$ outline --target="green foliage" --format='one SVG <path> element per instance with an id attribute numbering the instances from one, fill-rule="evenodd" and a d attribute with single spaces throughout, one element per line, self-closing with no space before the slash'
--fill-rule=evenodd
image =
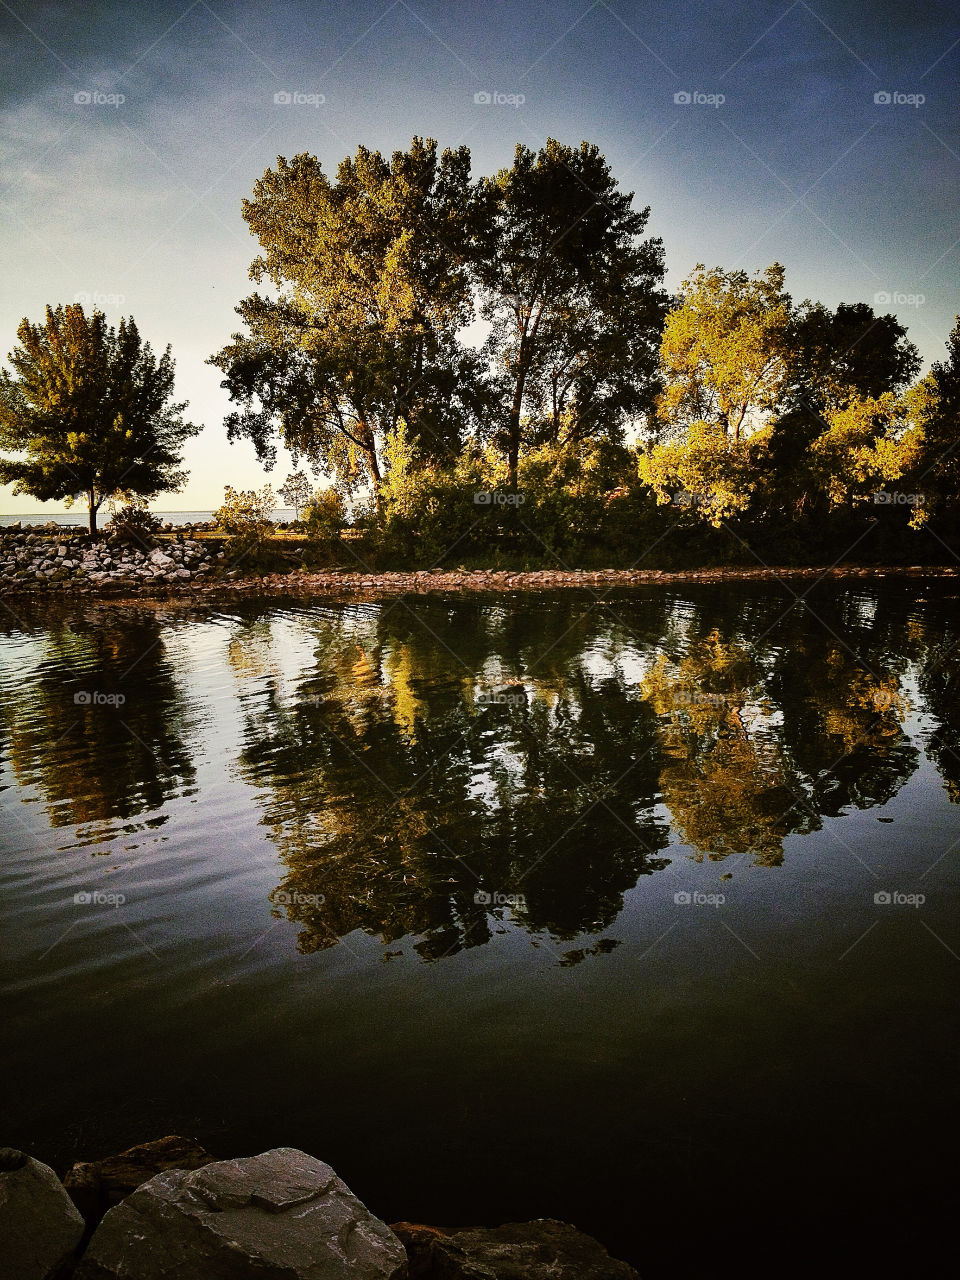
<path id="1" fill-rule="evenodd" d="M 766 443 L 766 432 L 758 432 L 751 439 L 733 440 L 717 423 L 697 422 L 690 425 L 684 441 L 656 446 L 638 456 L 638 470 L 641 480 L 650 486 L 661 504 L 669 503 L 688 513 L 695 519 L 705 520 L 715 527 L 744 514 L 748 509 L 758 481 L 757 457 Z"/>
<path id="2" fill-rule="evenodd" d="M 142 546 L 153 545 L 162 527 L 162 521 L 150 511 L 145 500 L 131 497 L 125 502 L 115 503 L 108 526 L 110 530 L 129 542 Z"/>
<path id="3" fill-rule="evenodd" d="M 346 514 L 342 497 L 333 487 L 319 490 L 311 496 L 305 505 L 303 513 L 303 522 L 308 534 L 323 539 L 332 539 L 338 537 L 347 524 Z"/>
<path id="4" fill-rule="evenodd" d="M 844 408 L 827 411 L 828 428 L 811 443 L 810 450 L 821 487 L 831 506 L 865 501 L 902 476 L 912 458 L 914 445 L 912 435 L 903 423 L 898 402 L 891 392 L 876 398 L 857 399 Z"/>
<path id="5" fill-rule="evenodd" d="M 361 146 L 328 178 L 315 156 L 279 157 L 243 204 L 243 217 L 261 245 L 250 276 L 271 286 L 267 297 L 255 292 L 237 307 L 245 328 L 213 358 L 236 407 L 227 420 L 229 438 L 249 437 L 269 469 L 279 442 L 333 480 L 334 490 L 308 500 L 309 481 L 297 470 L 280 489 L 319 543 L 332 542 L 345 523 L 342 498 L 353 499 L 353 554 L 369 563 L 412 564 L 566 562 L 693 564 L 744 558 L 840 556 L 870 533 L 888 555 L 909 523 L 941 541 L 950 521 L 960 524 L 960 326 L 951 336 L 949 358 L 913 387 L 920 359 L 899 321 L 862 303 L 793 303 L 779 263 L 753 273 L 698 264 L 673 302 L 664 291 L 663 245 L 644 236 L 650 213 L 620 189 L 598 147 L 550 140 L 537 152 L 518 144 L 511 167 L 472 182 L 468 148 L 438 153 L 435 141 L 418 138 L 388 159 Z M 912 492 L 909 511 L 880 510 L 892 485 Z M 463 332 L 478 317 L 490 327 L 479 351 L 465 346 Z"/>
<path id="6" fill-rule="evenodd" d="M 909 477 L 910 486 L 922 492 L 926 498 L 924 509 L 917 522 L 922 522 L 933 515 L 945 518 L 954 530 L 960 525 L 960 317 L 958 317 L 947 341 L 948 359 L 933 365 L 928 375 L 915 386 L 907 396 L 907 404 L 915 429 L 915 447 Z"/>
<path id="7" fill-rule="evenodd" d="M 841 409 L 856 399 L 868 399 L 903 390 L 920 369 L 918 350 L 906 339 L 906 329 L 891 315 L 877 316 L 866 303 L 840 304 L 833 313 L 822 304 L 807 300 L 795 309 L 789 326 L 786 356 L 788 391 L 787 404 L 805 406 L 821 413 L 832 407 Z"/>
<path id="8" fill-rule="evenodd" d="M 667 316 L 660 353 L 666 385 L 657 405 L 659 431 L 674 435 L 699 424 L 715 427 L 734 446 L 764 423 L 764 416 L 777 406 L 787 377 L 787 341 L 791 310 L 790 296 L 784 290 L 784 268 L 776 262 L 752 280 L 745 271 L 726 272 L 698 264 L 690 278 L 683 282 L 681 304 Z"/>
<path id="9" fill-rule="evenodd" d="M 458 345 L 455 333 L 473 318 L 465 260 L 471 204 L 468 149 L 438 153 L 435 141 L 415 138 L 408 152 L 395 152 L 390 160 L 363 147 L 340 163 L 335 183 L 329 180 L 316 157 L 301 153 L 288 163 L 282 156 L 255 186 L 254 199 L 244 202 L 242 214 L 263 250 L 250 269 L 255 282 L 266 278 L 278 296 L 269 299 L 255 293 L 236 308 L 248 328 L 210 360 L 226 373 L 223 385 L 241 408 L 226 420 L 230 439 L 249 435 L 266 467 L 273 465 L 276 433 L 293 455 L 334 476 L 342 492 L 382 484 L 382 443 L 401 418 L 407 423 L 415 449 L 426 460 L 444 457 L 459 447 L 475 358 Z"/>
<path id="10" fill-rule="evenodd" d="M 313 492 L 313 487 L 301 470 L 289 475 L 283 485 L 278 489 L 278 496 L 289 506 L 294 508 L 296 521 L 301 518 L 301 511 L 311 499 Z"/>
<path id="11" fill-rule="evenodd" d="M 840 305 L 835 312 L 808 301 L 795 308 L 785 288 L 784 268 L 775 263 L 756 276 L 697 266 L 682 288 L 681 302 L 666 320 L 661 354 L 665 387 L 658 403 L 655 436 L 638 458 L 639 475 L 663 504 L 682 502 L 692 518 L 719 528 L 729 521 L 753 521 L 757 528 L 822 518 L 838 507 L 856 505 L 901 476 L 915 454 L 916 442 L 897 395 L 918 367 L 917 353 L 894 316 L 876 316 L 867 304 Z"/>
<path id="12" fill-rule="evenodd" d="M 513 166 L 479 182 L 479 224 L 475 273 L 482 300 L 481 314 L 492 326 L 485 348 L 495 391 L 495 441 L 506 456 L 511 484 L 516 483 L 520 453 L 541 443 L 561 444 L 602 435 L 619 442 L 625 424 L 651 408 L 657 387 L 657 353 L 668 299 L 661 287 L 665 269 L 661 240 L 640 240 L 651 211 L 632 209 L 632 194 L 622 193 L 598 147 L 585 142 L 575 149 L 550 138 L 539 154 L 518 143 Z"/>
<path id="13" fill-rule="evenodd" d="M 271 485 L 264 486 L 260 491 L 252 490 L 248 491 L 236 490 L 227 484 L 224 490 L 224 501 L 221 507 L 214 512 L 214 519 L 218 527 L 228 536 L 247 546 L 254 547 L 261 543 L 272 527 L 271 517 L 277 503 Z"/>
<path id="14" fill-rule="evenodd" d="M 366 546 L 391 563 L 446 566 L 469 562 L 561 566 L 570 557 L 576 560 L 642 555 L 643 543 L 656 522 L 656 505 L 637 482 L 635 464 L 630 450 L 601 439 L 582 443 L 543 444 L 526 452 L 520 460 L 517 488 L 510 488 L 508 463 L 492 444 L 467 451 L 450 467 L 412 467 L 408 447 L 402 431 L 390 442 L 392 462 L 378 508 L 371 509 L 365 522 Z"/>
<path id="15" fill-rule="evenodd" d="M 173 403 L 174 367 L 169 346 L 159 358 L 141 338 L 133 319 L 123 319 L 117 329 L 107 326 L 104 314 L 95 310 L 89 318 L 79 304 L 47 308 L 45 323 L 35 324 L 24 318 L 18 329 L 19 344 L 8 357 L 15 373 L 0 371 L 0 446 L 22 456 L 0 459 L 0 482 L 14 482 L 14 493 L 27 493 L 38 499 L 87 500 L 91 533 L 95 533 L 97 513 L 104 500 L 123 492 L 151 498 L 163 491 L 178 491 L 187 477 L 180 467 L 182 445 L 201 428 L 182 420 L 186 402 Z"/>

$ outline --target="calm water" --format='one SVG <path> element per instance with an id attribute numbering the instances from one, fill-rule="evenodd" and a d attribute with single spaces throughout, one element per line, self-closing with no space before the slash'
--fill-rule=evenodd
<path id="1" fill-rule="evenodd" d="M 327 1159 L 382 1217 L 456 1223 L 553 1216 L 577 1222 L 653 1276 L 740 1274 L 822 1274 L 835 1227 L 856 1259 L 922 1256 L 954 1192 L 960 818 L 960 612 L 955 585 L 890 582 L 817 588 L 800 603 L 783 587 L 724 585 L 495 599 L 411 597 L 374 604 L 245 603 L 227 611 L 91 604 L 20 607 L 0 619 L 0 773 L 5 1142 L 26 1147 L 58 1168 L 172 1131 L 195 1134 L 221 1155 L 295 1144 Z"/>

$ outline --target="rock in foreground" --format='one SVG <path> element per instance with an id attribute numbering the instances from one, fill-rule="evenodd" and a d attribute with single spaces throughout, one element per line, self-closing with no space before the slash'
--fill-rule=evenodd
<path id="1" fill-rule="evenodd" d="M 328 1165 L 296 1149 L 279 1148 L 254 1157 L 216 1162 L 194 1171 L 173 1170 L 155 1176 L 104 1216 L 76 1273 L 76 1280 L 210 1280 L 390 1280 L 405 1280 L 408 1274 L 404 1249 L 392 1231 L 365 1208 Z"/>
<path id="2" fill-rule="evenodd" d="M 99 1161 L 76 1163 L 64 1178 L 64 1184 L 71 1198 L 90 1226 L 95 1226 L 109 1209 L 157 1174 L 173 1169 L 195 1170 L 215 1162 L 215 1158 L 193 1139 L 175 1135 L 169 1136 L 135 1146 L 123 1152 Z"/>
<path id="3" fill-rule="evenodd" d="M 393 1229 L 406 1248 L 410 1263 L 410 1280 L 639 1280 L 637 1272 L 626 1263 L 611 1257 L 599 1242 L 568 1224 L 550 1220 L 505 1224 L 496 1228 L 446 1229 L 407 1223 L 394 1224 Z"/>
<path id="4" fill-rule="evenodd" d="M 46 1165 L 11 1148 L 1 1148 L 0 1153 L 0 1275 L 6 1280 L 59 1280 L 68 1273 L 84 1232 L 84 1222 L 54 1172 Z"/>

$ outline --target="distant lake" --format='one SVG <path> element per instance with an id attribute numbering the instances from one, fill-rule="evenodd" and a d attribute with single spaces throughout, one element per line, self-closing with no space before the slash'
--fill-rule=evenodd
<path id="1" fill-rule="evenodd" d="M 822 584 L 799 601 L 787 587 L 730 583 L 496 597 L 402 597 L 372 604 L 251 600 L 223 607 L 47 602 L 13 605 L 0 616 L 0 933 L 5 982 L 3 1138 L 62 1168 L 170 1132 L 193 1134 L 222 1156 L 294 1144 L 328 1161 L 381 1217 L 458 1224 L 552 1216 L 577 1223 L 652 1277 L 742 1274 L 818 1274 L 835 1227 L 860 1259 L 885 1251 L 883 1232 L 918 1239 L 954 1196 L 960 872 L 960 613 L 955 583 L 888 581 Z"/>

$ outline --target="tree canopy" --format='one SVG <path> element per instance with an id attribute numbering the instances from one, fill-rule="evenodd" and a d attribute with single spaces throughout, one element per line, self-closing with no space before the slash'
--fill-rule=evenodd
<path id="1" fill-rule="evenodd" d="M 250 268 L 251 279 L 272 284 L 275 297 L 254 293 L 236 308 L 248 329 L 210 359 L 226 373 L 223 385 L 241 407 L 226 421 L 230 438 L 249 436 L 267 467 L 274 463 L 276 434 L 294 456 L 332 474 L 347 492 L 367 484 L 378 490 L 383 477 L 385 444 L 402 421 L 423 459 L 444 458 L 459 449 L 472 382 L 470 354 L 459 347 L 455 334 L 472 316 L 464 240 L 470 215 L 469 154 L 465 147 L 438 155 L 436 142 L 415 137 L 408 152 L 396 151 L 390 160 L 363 147 L 342 162 L 332 183 L 314 155 L 281 158 L 255 185 L 254 198 L 243 202 L 243 216 L 263 249 Z"/>
<path id="2" fill-rule="evenodd" d="M 808 300 L 795 306 L 785 287 L 785 268 L 776 263 L 751 278 L 746 272 L 698 266 L 682 287 L 680 303 L 666 319 L 661 350 L 663 385 L 648 446 L 639 458 L 639 474 L 664 503 L 683 495 L 692 514 L 717 526 L 751 512 L 759 518 L 795 519 L 867 499 L 874 491 L 905 473 L 914 457 L 916 440 L 901 393 L 920 367 L 918 353 L 894 315 L 876 315 L 867 303 L 840 304 L 835 311 Z"/>
<path id="3" fill-rule="evenodd" d="M 274 463 L 277 434 L 294 456 L 334 475 L 345 492 L 367 484 L 379 495 L 398 431 L 416 467 L 455 459 L 464 446 L 469 423 L 478 440 L 491 440 L 503 451 L 514 487 L 521 447 L 604 434 L 617 440 L 625 423 L 653 403 L 660 331 L 667 308 L 662 245 L 658 240 L 639 241 L 650 210 L 634 211 L 595 146 L 566 147 L 551 139 L 537 155 L 520 145 L 512 168 L 472 184 L 468 148 L 438 154 L 436 141 L 418 138 L 388 159 L 363 147 L 342 162 L 332 183 L 316 158 L 305 153 L 266 172 L 242 212 L 263 250 L 250 269 L 254 281 L 269 280 L 276 296 L 253 294 L 236 308 L 247 328 L 211 360 L 226 373 L 224 385 L 240 408 L 227 419 L 229 438 L 250 437 L 266 466 Z M 480 351 L 462 341 L 462 331 L 480 315 L 490 332 Z"/>
<path id="4" fill-rule="evenodd" d="M 620 191 L 607 163 L 595 145 L 566 146 L 551 138 L 537 154 L 519 143 L 512 166 L 479 183 L 480 210 L 476 270 L 482 315 L 492 326 L 485 347 L 498 395 L 498 443 L 506 456 L 510 480 L 515 486 L 519 456 L 524 446 L 584 439 L 600 434 L 619 441 L 624 425 L 651 407 L 657 388 L 658 345 L 669 299 L 661 285 L 666 267 L 660 239 L 640 240 L 651 210 L 633 208 L 633 194 Z"/>
<path id="5" fill-rule="evenodd" d="M 168 346 L 159 359 L 142 339 L 133 318 L 122 319 L 118 328 L 109 327 L 102 311 L 87 316 L 80 304 L 48 308 L 42 325 L 23 319 L 18 330 L 19 345 L 7 356 L 15 372 L 0 371 L 0 447 L 21 456 L 0 459 L 0 482 L 13 482 L 15 493 L 25 492 L 40 500 L 85 498 L 88 507 L 90 533 L 96 533 L 97 511 L 105 500 L 120 495 L 152 496 L 180 488 L 187 476 L 180 468 L 182 444 L 201 429 L 181 417 L 187 402 L 174 403 L 174 363 Z"/>

